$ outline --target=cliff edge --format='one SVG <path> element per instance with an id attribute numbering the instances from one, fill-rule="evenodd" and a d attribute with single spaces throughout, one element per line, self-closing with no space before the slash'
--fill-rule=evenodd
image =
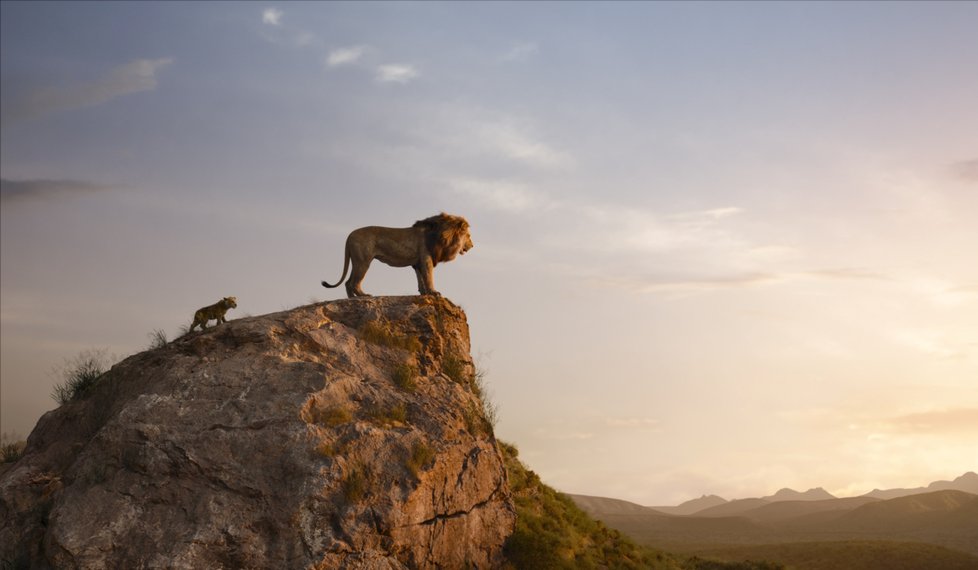
<path id="1" fill-rule="evenodd" d="M 339 300 L 257 317 L 236 319 L 127 358 L 100 377 L 91 389 L 40 418 L 19 461 L 0 470 L 0 559 L 18 568 L 431 568 L 494 567 L 502 564 L 502 546 L 515 527 L 515 513 L 502 458 L 480 401 L 464 312 L 446 299 L 414 296 Z"/>

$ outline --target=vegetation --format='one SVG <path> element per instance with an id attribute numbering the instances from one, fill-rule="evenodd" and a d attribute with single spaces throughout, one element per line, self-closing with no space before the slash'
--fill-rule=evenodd
<path id="1" fill-rule="evenodd" d="M 26 444 L 26 440 L 21 440 L 18 436 L 13 434 L 3 433 L 0 437 L 0 464 L 16 462 L 23 454 Z"/>
<path id="2" fill-rule="evenodd" d="M 776 570 L 784 567 L 777 564 L 762 562 L 725 562 L 696 558 L 684 559 L 649 548 L 639 546 L 616 530 L 610 529 L 592 518 L 574 504 L 571 499 L 542 483 L 538 475 L 524 466 L 517 458 L 518 452 L 515 446 L 499 441 L 504 458 L 517 511 L 516 530 L 507 540 L 504 549 L 509 568 L 522 570 L 597 569 L 708 570 Z"/>
<path id="3" fill-rule="evenodd" d="M 407 406 L 403 403 L 399 403 L 389 407 L 383 407 L 379 405 L 373 406 L 370 411 L 370 416 L 377 422 L 382 425 L 389 425 L 402 424 L 407 422 Z"/>
<path id="4" fill-rule="evenodd" d="M 492 400 L 488 392 L 486 381 L 487 371 L 477 366 L 473 377 L 471 385 L 473 390 L 478 397 L 481 405 L 481 410 L 486 420 L 489 424 L 489 433 L 492 433 L 498 422 L 498 407 Z"/>
<path id="5" fill-rule="evenodd" d="M 332 457 L 337 454 L 337 450 L 335 445 L 330 441 L 321 441 L 316 445 L 315 450 L 318 454 L 324 457 Z"/>
<path id="6" fill-rule="evenodd" d="M 352 413 L 345 406 L 338 405 L 321 408 L 314 408 L 311 414 L 311 422 L 330 427 L 334 427 L 349 422 L 352 418 Z"/>
<path id="7" fill-rule="evenodd" d="M 353 503 L 358 502 L 365 497 L 367 492 L 371 475 L 369 467 L 363 464 L 356 463 L 349 471 L 343 483 L 342 491 L 347 502 Z"/>
<path id="8" fill-rule="evenodd" d="M 368 321 L 360 328 L 360 337 L 364 340 L 374 344 L 391 348 L 396 348 L 414 352 L 421 350 L 422 346 L 420 339 L 416 336 L 400 334 L 388 321 L 380 319 Z"/>
<path id="9" fill-rule="evenodd" d="M 418 375 L 418 371 L 416 367 L 410 363 L 405 362 L 396 366 L 391 373 L 391 379 L 394 384 L 403 390 L 410 392 L 414 392 L 417 387 L 416 379 Z"/>
<path id="10" fill-rule="evenodd" d="M 417 478 L 421 470 L 426 464 L 434 459 L 436 452 L 423 441 L 418 441 L 413 445 L 409 456 L 406 462 L 406 468 Z"/>
<path id="11" fill-rule="evenodd" d="M 51 396 L 58 404 L 62 405 L 70 401 L 83 397 L 97 382 L 109 367 L 109 360 L 106 349 L 96 349 L 84 351 L 74 358 L 66 361 L 56 374 L 63 379 L 53 387 Z"/>
<path id="12" fill-rule="evenodd" d="M 466 363 L 460 356 L 453 354 L 448 354 L 443 357 L 441 364 L 442 373 L 455 382 L 464 386 L 470 386 L 470 379 L 466 372 Z"/>
<path id="13" fill-rule="evenodd" d="M 475 435 L 484 433 L 492 434 L 498 421 L 498 408 L 489 396 L 486 381 L 487 371 L 478 367 L 473 367 L 474 371 L 471 375 L 468 371 L 468 365 L 464 359 L 454 354 L 448 354 L 442 360 L 442 373 L 455 382 L 469 388 L 477 396 L 479 403 L 479 409 L 467 409 L 463 412 L 465 421 L 469 432 Z"/>
<path id="14" fill-rule="evenodd" d="M 149 349 L 157 349 L 165 347 L 169 342 L 167 337 L 166 332 L 160 329 L 155 329 L 153 332 L 149 333 L 150 341 Z"/>
<path id="15" fill-rule="evenodd" d="M 486 416 L 473 404 L 463 410 L 463 419 L 465 423 L 467 431 L 471 434 L 476 437 L 483 435 L 489 435 L 493 433 L 493 427 Z"/>
<path id="16" fill-rule="evenodd" d="M 504 552 L 512 568 L 526 569 L 625 568 L 680 568 L 662 554 L 640 548 L 617 531 L 609 529 L 601 523 L 592 519 L 564 495 L 543 484 L 536 473 L 525 468 L 517 458 L 518 452 L 515 446 L 500 442 L 517 510 L 517 521 L 515 530 L 504 545 Z"/>

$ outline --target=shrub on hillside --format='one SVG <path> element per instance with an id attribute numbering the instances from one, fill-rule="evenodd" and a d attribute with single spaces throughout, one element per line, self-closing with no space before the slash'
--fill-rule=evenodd
<path id="1" fill-rule="evenodd" d="M 84 396 L 97 382 L 109 367 L 109 360 L 106 349 L 95 349 L 82 352 L 74 358 L 66 361 L 56 374 L 63 379 L 53 387 L 51 397 L 61 405 Z"/>
<path id="2" fill-rule="evenodd" d="M 584 569 L 715 570 L 783 570 L 784 566 L 765 562 L 721 562 L 693 557 L 686 559 L 638 545 L 619 532 L 592 518 L 575 504 L 570 498 L 542 483 L 538 475 L 524 466 L 518 459 L 518 449 L 509 443 L 498 442 L 504 458 L 517 512 L 516 528 L 504 545 L 504 553 L 508 562 L 507 568 L 523 570 Z"/>
<path id="3" fill-rule="evenodd" d="M 16 462 L 23 454 L 26 445 L 26 441 L 21 439 L 15 435 L 9 435 L 4 432 L 0 438 L 0 463 L 9 463 Z"/>

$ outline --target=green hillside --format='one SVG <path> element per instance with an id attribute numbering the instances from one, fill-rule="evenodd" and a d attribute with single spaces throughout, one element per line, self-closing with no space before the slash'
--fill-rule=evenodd
<path id="1" fill-rule="evenodd" d="M 542 483 L 538 475 L 524 466 L 517 458 L 518 451 L 515 446 L 500 442 L 518 514 L 516 529 L 507 542 L 504 550 L 511 568 L 516 570 L 597 569 L 702 570 L 777 570 L 784 566 L 765 562 L 737 561 L 722 562 L 717 560 L 681 557 L 638 545 L 618 531 L 607 527 L 578 508 L 570 498 Z"/>

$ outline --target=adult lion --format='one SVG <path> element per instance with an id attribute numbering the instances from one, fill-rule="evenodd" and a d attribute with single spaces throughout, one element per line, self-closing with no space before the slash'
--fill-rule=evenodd
<path id="1" fill-rule="evenodd" d="M 351 232 L 346 240 L 344 266 L 342 276 L 334 286 L 322 281 L 323 287 L 337 288 L 346 278 L 351 262 L 353 268 L 350 278 L 346 283 L 347 297 L 370 296 L 361 289 L 362 281 L 373 258 L 394 267 L 413 267 L 417 276 L 419 293 L 423 295 L 439 295 L 433 284 L 433 268 L 439 263 L 451 261 L 459 254 L 465 254 L 473 245 L 469 232 L 469 223 L 462 217 L 442 213 L 416 222 L 409 228 L 393 228 L 374 226 L 360 228 Z"/>

